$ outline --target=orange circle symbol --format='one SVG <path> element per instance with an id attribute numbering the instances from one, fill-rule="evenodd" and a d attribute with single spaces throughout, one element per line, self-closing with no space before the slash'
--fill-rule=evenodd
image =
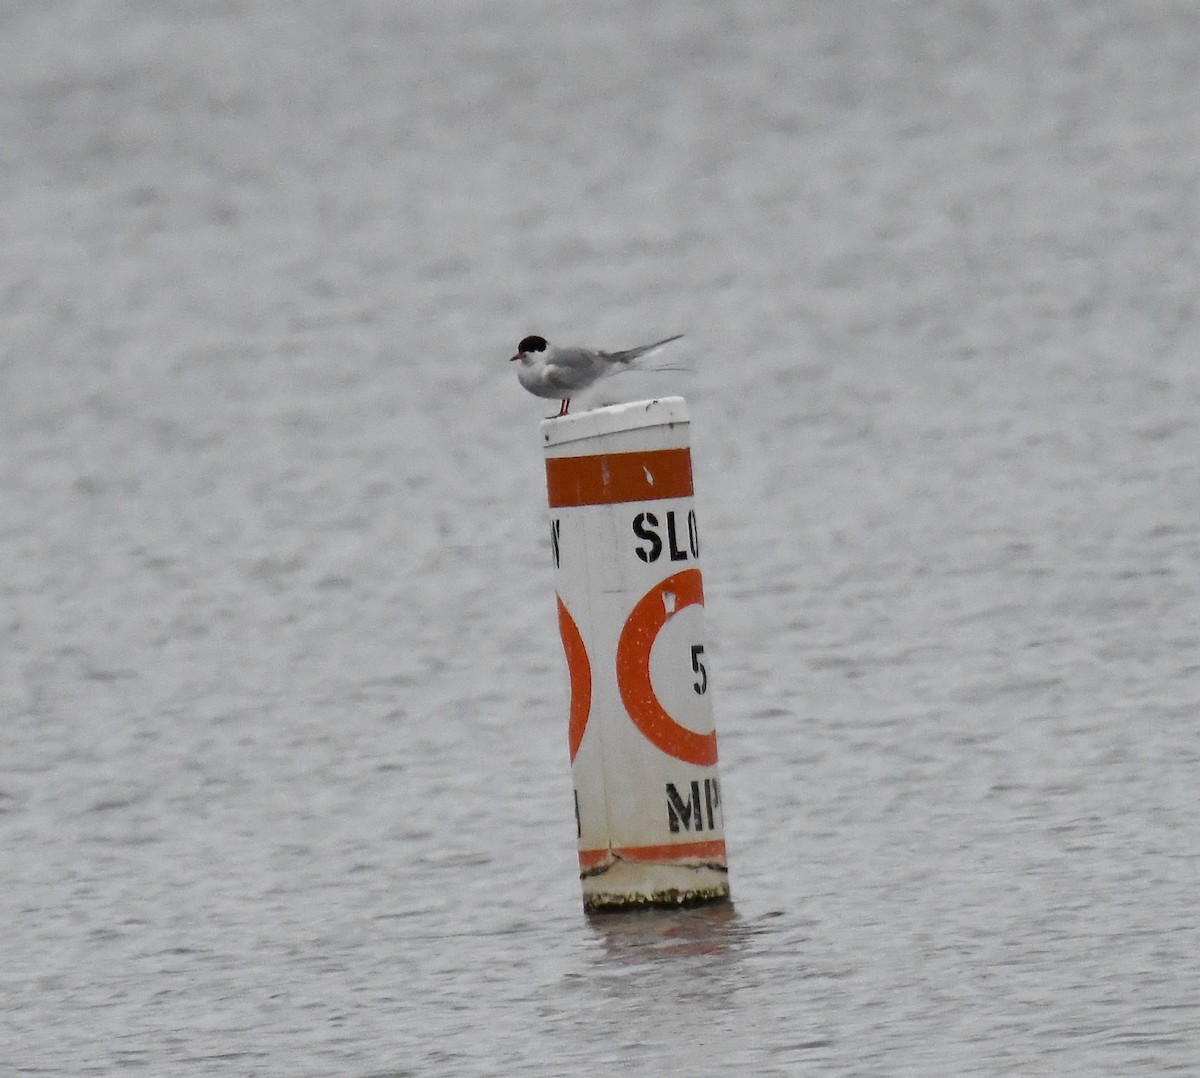
<path id="1" fill-rule="evenodd" d="M 568 728 L 570 760 L 573 764 L 583 737 L 590 713 L 592 688 L 592 678 L 590 664 L 584 642 L 577 626 L 560 598 L 556 596 L 560 633 L 568 667 L 570 686 L 569 730 Z"/>
<path id="2" fill-rule="evenodd" d="M 699 569 L 691 568 L 662 580 L 637 602 L 625 623 L 618 644 L 616 662 L 618 684 L 624 705 L 631 719 L 648 740 L 665 753 L 679 760 L 699 766 L 711 766 L 717 763 L 716 731 L 701 734 L 680 725 L 663 708 L 654 691 L 650 676 L 650 655 L 657 636 L 672 615 L 693 604 L 703 605 L 702 577 Z M 667 595 L 675 597 L 669 613 Z"/>

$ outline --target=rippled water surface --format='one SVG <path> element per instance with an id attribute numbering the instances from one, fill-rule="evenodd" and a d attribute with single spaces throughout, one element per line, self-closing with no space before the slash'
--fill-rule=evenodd
<path id="1" fill-rule="evenodd" d="M 1200 315 L 1200 11 L 1169 0 L 554 4 L 532 0 L 261 5 L 174 0 L 8 0 L 0 6 L 0 1063 L 9 1074 L 451 1075 L 736 1074 L 1193 1074 L 1200 1070 Z M 613 380 L 609 397 L 681 392 L 689 398 L 734 908 L 585 920 L 579 900 L 567 752 L 565 670 L 557 637 L 536 401 L 519 390 L 506 359 L 526 333 L 617 348 L 681 331 L 691 374 Z"/>

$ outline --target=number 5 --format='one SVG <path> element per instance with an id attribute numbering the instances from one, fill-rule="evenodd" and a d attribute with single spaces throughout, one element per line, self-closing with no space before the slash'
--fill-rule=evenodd
<path id="1" fill-rule="evenodd" d="M 696 694 L 704 694 L 707 689 L 707 674 L 705 664 L 701 661 L 704 651 L 703 645 L 692 645 L 691 650 L 692 670 L 700 675 L 700 679 L 692 684 Z"/>

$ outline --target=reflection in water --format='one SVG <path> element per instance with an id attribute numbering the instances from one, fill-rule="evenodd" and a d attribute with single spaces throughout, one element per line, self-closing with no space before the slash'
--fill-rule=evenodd
<path id="1" fill-rule="evenodd" d="M 828 1030 L 817 1020 L 792 1021 L 796 987 L 802 984 L 790 959 L 780 965 L 778 955 L 802 955 L 782 913 L 769 913 L 748 920 L 731 903 L 678 910 L 663 910 L 593 916 L 588 923 L 600 946 L 594 950 L 589 968 L 574 975 L 571 987 L 585 994 L 593 1004 L 588 1013 L 588 1035 L 613 1042 L 622 1059 L 669 1059 L 673 1073 L 710 1073 L 713 1045 L 718 1043 L 731 1073 L 762 1073 L 762 1066 L 782 1066 L 812 1059 L 831 1044 Z M 786 969 L 791 988 L 780 992 L 781 975 Z M 785 1025 L 791 1031 L 781 1039 L 779 1032 Z"/>
<path id="2" fill-rule="evenodd" d="M 684 956 L 735 957 L 752 936 L 764 930 L 762 925 L 748 922 L 740 916 L 731 902 L 674 910 L 652 910 L 592 915 L 588 922 L 603 944 L 605 958 L 628 964 L 638 964 L 660 959 Z"/>

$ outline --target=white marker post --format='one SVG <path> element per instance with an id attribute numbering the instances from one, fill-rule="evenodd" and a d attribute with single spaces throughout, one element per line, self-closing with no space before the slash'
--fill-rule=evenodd
<path id="1" fill-rule="evenodd" d="M 569 743 L 574 783 L 584 908 L 589 912 L 651 906 L 673 906 L 729 900 L 729 888 L 703 614 L 703 595 L 689 443 L 689 417 L 684 399 L 673 397 L 601 408 L 543 422 L 553 554 L 557 573 L 558 616 L 570 681 Z"/>

